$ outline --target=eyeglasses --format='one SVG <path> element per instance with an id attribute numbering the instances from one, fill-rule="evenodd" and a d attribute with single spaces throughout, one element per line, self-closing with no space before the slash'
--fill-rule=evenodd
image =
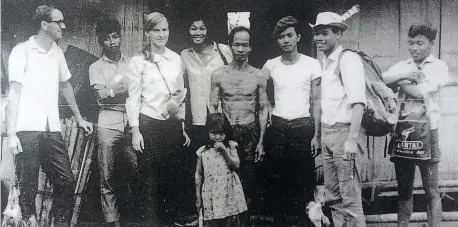
<path id="1" fill-rule="evenodd" d="M 63 20 L 54 21 L 50 20 L 52 21 L 48 21 L 49 23 L 53 22 L 59 24 L 60 25 L 65 24 Z"/>

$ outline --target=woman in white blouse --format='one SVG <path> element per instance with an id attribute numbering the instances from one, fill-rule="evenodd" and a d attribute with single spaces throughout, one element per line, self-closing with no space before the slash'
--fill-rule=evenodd
<path id="1" fill-rule="evenodd" d="M 189 145 L 189 139 L 184 130 L 184 107 L 183 102 L 186 95 L 186 89 L 184 89 L 183 74 L 180 56 L 166 47 L 169 35 L 169 28 L 167 19 L 161 13 L 156 12 L 146 15 L 144 29 L 148 43 L 141 53 L 133 57 L 129 64 L 130 69 L 128 74 L 129 80 L 129 96 L 126 102 L 126 109 L 133 135 L 132 142 L 134 149 L 138 151 L 138 165 L 140 177 L 139 193 L 139 206 L 143 211 L 145 220 L 157 224 L 168 224 L 179 215 L 180 207 L 181 184 L 184 170 L 183 165 L 185 161 L 183 154 L 183 145 Z"/>

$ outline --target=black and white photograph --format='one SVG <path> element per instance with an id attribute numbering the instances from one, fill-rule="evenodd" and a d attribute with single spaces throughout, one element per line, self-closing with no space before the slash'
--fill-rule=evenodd
<path id="1" fill-rule="evenodd" d="M 458 227 L 458 121 L 458 0 L 1 0 L 0 24 L 1 62 L 0 227 L 332 227 Z"/>

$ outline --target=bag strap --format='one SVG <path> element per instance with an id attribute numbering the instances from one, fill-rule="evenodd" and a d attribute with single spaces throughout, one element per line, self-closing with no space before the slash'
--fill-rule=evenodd
<path id="1" fill-rule="evenodd" d="M 216 44 L 217 49 L 220 55 L 222 60 L 223 60 L 224 64 L 224 65 L 228 65 L 228 62 L 226 58 L 222 53 L 220 49 L 219 44 Z"/>
<path id="2" fill-rule="evenodd" d="M 342 86 L 344 86 L 343 82 L 342 75 L 340 68 L 341 64 L 341 60 L 343 56 L 343 54 L 347 51 L 353 51 L 349 49 L 344 49 L 339 55 L 338 57 L 336 69 L 335 68 L 334 74 L 338 75 L 339 78 L 342 84 Z"/>
<path id="3" fill-rule="evenodd" d="M 169 97 L 172 97 L 172 94 L 170 89 L 165 78 L 162 73 L 158 64 L 156 63 L 158 62 L 154 62 L 154 63 L 158 70 L 161 76 L 161 78 L 162 78 L 165 85 L 169 93 Z"/>
<path id="4" fill-rule="evenodd" d="M 384 151 L 384 158 L 388 157 L 387 156 L 388 146 L 388 135 L 385 135 Z"/>

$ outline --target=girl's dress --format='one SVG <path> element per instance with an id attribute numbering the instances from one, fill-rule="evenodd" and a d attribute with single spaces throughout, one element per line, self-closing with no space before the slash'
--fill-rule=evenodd
<path id="1" fill-rule="evenodd" d="M 223 155 L 214 148 L 206 149 L 204 145 L 197 151 L 197 155 L 202 159 L 204 174 L 204 181 L 202 187 L 203 216 L 204 220 L 223 219 L 227 217 L 239 214 L 247 210 L 247 207 L 243 191 L 241 182 L 238 176 L 234 171 L 230 169 Z"/>

